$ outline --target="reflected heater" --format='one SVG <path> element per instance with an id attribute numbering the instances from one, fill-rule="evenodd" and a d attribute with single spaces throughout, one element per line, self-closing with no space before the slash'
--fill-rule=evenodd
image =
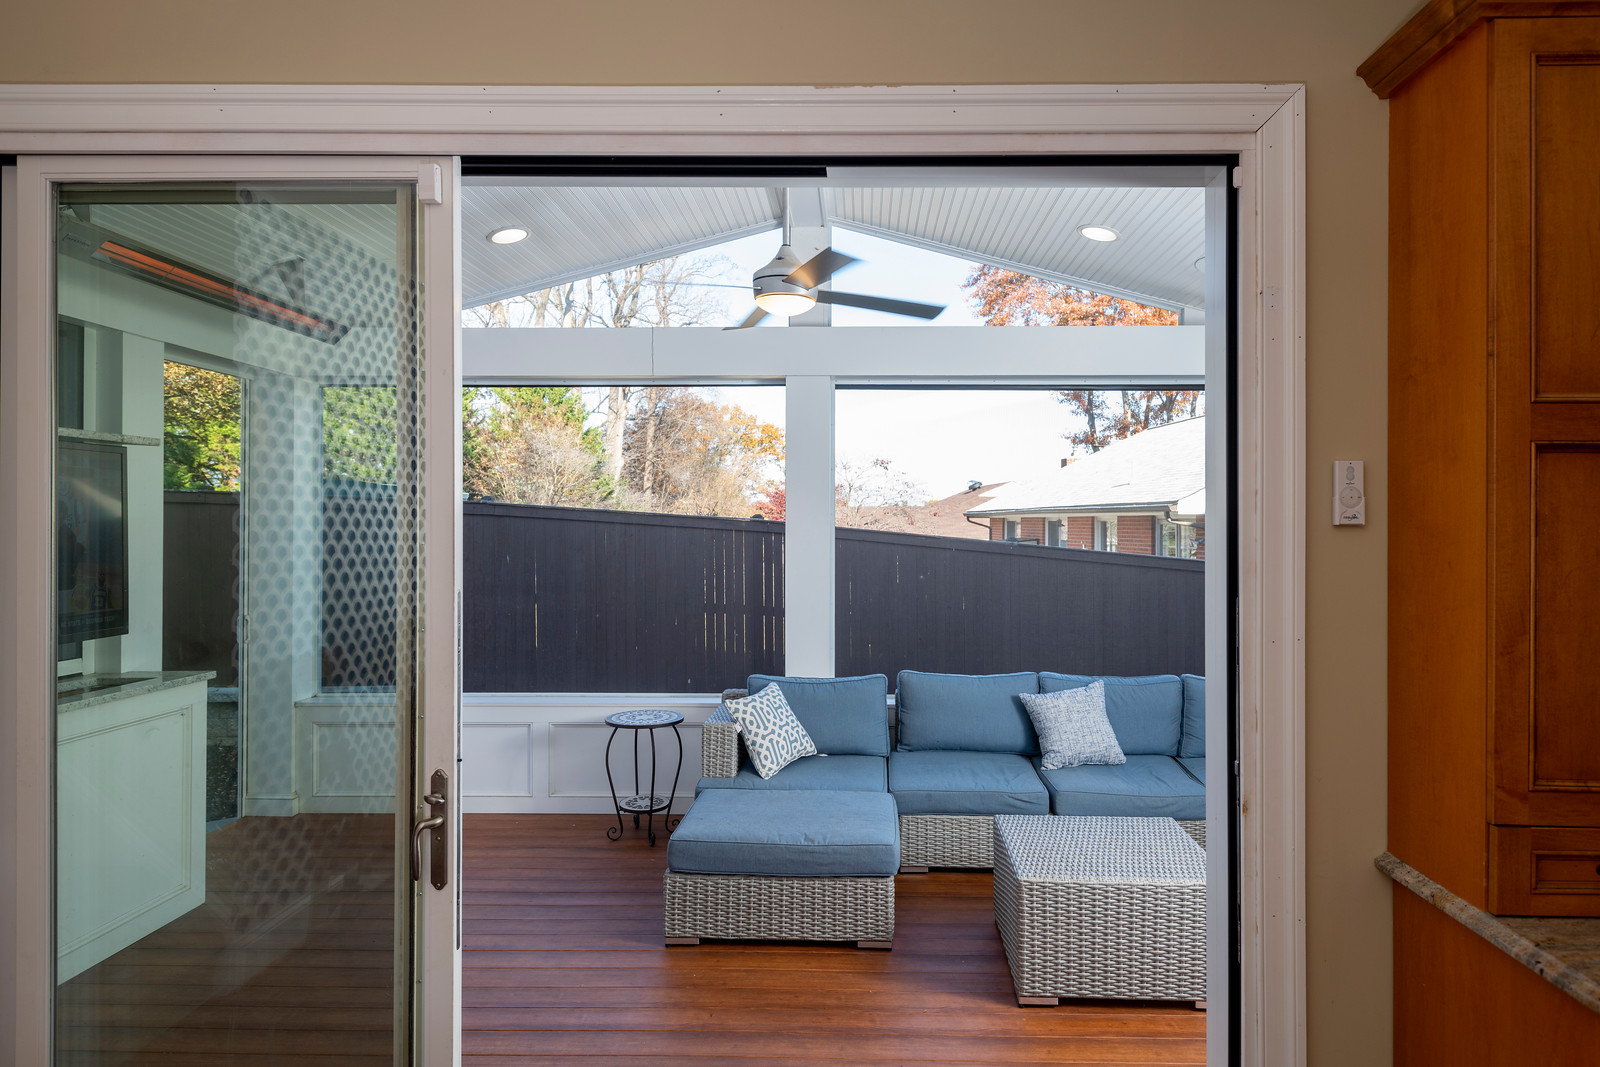
<path id="1" fill-rule="evenodd" d="M 82 222 L 61 220 L 61 242 L 77 256 L 165 288 L 332 345 L 348 334 L 349 326 L 311 311 L 291 305 L 278 298 L 137 245 L 123 237 Z"/>

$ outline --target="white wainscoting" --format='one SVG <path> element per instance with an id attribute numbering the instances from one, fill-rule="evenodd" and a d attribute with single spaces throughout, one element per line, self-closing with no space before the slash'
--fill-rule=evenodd
<path id="1" fill-rule="evenodd" d="M 700 774 L 700 726 L 719 704 L 718 694 L 471 694 L 462 697 L 462 771 L 463 811 L 486 813 L 610 813 L 612 809 L 604 755 L 611 730 L 603 720 L 613 712 L 643 708 L 665 708 L 682 714 L 686 721 L 677 728 L 683 744 L 682 770 L 677 783 L 675 811 L 680 813 L 691 799 Z M 649 732 L 618 730 L 610 759 L 619 795 L 633 794 L 632 735 L 638 733 L 642 793 L 649 790 Z M 678 757 L 672 729 L 656 729 L 657 793 L 669 789 Z"/>
<path id="2" fill-rule="evenodd" d="M 295 704 L 295 785 L 301 813 L 386 813 L 394 811 L 396 742 L 395 705 L 393 694 L 324 694 Z"/>

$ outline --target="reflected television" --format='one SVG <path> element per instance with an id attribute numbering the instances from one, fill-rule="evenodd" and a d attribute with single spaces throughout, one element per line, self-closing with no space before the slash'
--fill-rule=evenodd
<path id="1" fill-rule="evenodd" d="M 56 454 L 56 549 L 58 644 L 65 645 L 128 633 L 126 448 L 119 445 L 62 439 Z"/>

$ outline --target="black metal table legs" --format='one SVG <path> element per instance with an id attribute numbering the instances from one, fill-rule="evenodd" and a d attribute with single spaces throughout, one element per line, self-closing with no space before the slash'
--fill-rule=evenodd
<path id="1" fill-rule="evenodd" d="M 619 840 L 624 830 L 623 814 L 632 814 L 634 828 L 640 827 L 640 816 L 644 815 L 647 838 L 651 846 L 655 845 L 654 815 L 662 812 L 664 831 L 670 833 L 674 826 L 670 811 L 681 772 L 683 753 L 682 739 L 677 724 L 683 721 L 682 716 L 672 712 L 649 712 L 640 711 L 618 713 L 605 719 L 613 728 L 607 742 L 605 757 L 607 777 L 617 821 L 615 826 L 606 829 L 609 840 Z M 610 752 L 618 730 L 625 728 L 633 732 L 634 779 L 633 794 L 625 798 L 618 797 L 610 760 Z M 671 789 L 664 795 L 657 793 L 657 752 L 654 731 L 663 725 L 672 727 L 677 745 L 677 760 Z M 641 793 L 638 736 L 641 730 L 649 732 L 650 752 L 650 787 L 648 793 Z"/>

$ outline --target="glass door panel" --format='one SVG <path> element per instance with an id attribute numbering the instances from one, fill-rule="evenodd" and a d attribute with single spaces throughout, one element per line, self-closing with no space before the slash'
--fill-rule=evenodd
<path id="1" fill-rule="evenodd" d="M 234 183 L 59 186 L 56 207 L 55 599 L 57 660 L 55 841 L 56 1061 L 64 1064 L 403 1063 L 410 1044 L 410 842 L 419 490 L 416 203 L 410 183 Z"/>

